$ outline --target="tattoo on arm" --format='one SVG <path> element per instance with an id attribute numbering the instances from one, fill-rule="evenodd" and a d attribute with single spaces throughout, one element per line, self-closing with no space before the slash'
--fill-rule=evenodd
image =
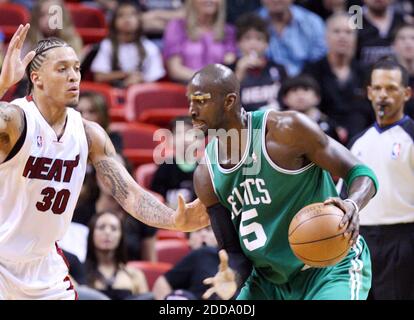
<path id="1" fill-rule="evenodd" d="M 157 200 L 154 196 L 147 192 L 142 192 L 138 198 L 134 205 L 134 210 L 136 217 L 143 222 L 152 226 L 160 228 L 172 228 L 174 224 L 173 221 L 173 217 L 174 211 L 161 203 Z"/>
<path id="2" fill-rule="evenodd" d="M 129 194 L 127 181 L 123 177 L 119 169 L 120 165 L 113 159 L 107 160 L 102 160 L 94 164 L 97 174 L 104 186 L 110 190 L 113 197 L 118 201 L 121 206 L 125 205 Z"/>

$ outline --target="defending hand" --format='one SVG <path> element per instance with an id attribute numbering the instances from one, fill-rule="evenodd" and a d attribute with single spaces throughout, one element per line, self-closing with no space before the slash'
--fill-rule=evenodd
<path id="1" fill-rule="evenodd" d="M 190 203 L 186 204 L 182 196 L 178 194 L 178 206 L 174 214 L 174 223 L 177 230 L 185 232 L 190 232 L 198 230 L 208 226 L 210 223 L 209 217 L 206 208 L 199 199 L 197 199 Z"/>
<path id="2" fill-rule="evenodd" d="M 203 299 L 208 299 L 212 294 L 216 293 L 222 300 L 227 300 L 233 297 L 237 290 L 236 276 L 234 271 L 229 267 L 228 263 L 229 257 L 224 249 L 219 251 L 219 255 L 220 261 L 219 270 L 214 277 L 207 278 L 202 282 L 206 285 L 212 285 L 202 296 Z"/>

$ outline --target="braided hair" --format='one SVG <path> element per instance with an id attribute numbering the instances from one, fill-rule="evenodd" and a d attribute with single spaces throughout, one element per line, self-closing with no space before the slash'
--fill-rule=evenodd
<path id="1" fill-rule="evenodd" d="M 52 37 L 38 41 L 37 45 L 33 50 L 35 51 L 35 55 L 31 62 L 28 65 L 26 69 L 26 74 L 28 79 L 28 83 L 27 94 L 30 95 L 33 88 L 33 84 L 30 76 L 32 71 L 38 71 L 41 66 L 46 58 L 46 52 L 51 49 L 59 47 L 71 47 L 67 43 L 60 39 L 53 37 Z"/>

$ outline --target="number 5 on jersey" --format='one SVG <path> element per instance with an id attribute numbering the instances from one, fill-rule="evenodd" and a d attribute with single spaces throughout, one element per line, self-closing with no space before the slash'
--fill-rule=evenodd
<path id="1" fill-rule="evenodd" d="M 264 246 L 267 240 L 267 237 L 261 224 L 254 222 L 244 225 L 242 224 L 258 216 L 257 209 L 250 209 L 242 212 L 241 216 L 241 220 L 239 230 L 241 237 L 245 237 L 250 234 L 254 233 L 256 238 L 255 240 L 250 241 L 246 238 L 243 239 L 244 246 L 250 251 L 252 251 Z"/>

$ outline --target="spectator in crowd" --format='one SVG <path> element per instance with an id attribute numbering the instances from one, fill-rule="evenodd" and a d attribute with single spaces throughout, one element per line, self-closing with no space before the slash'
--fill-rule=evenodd
<path id="1" fill-rule="evenodd" d="M 364 0 L 363 15 L 363 27 L 358 30 L 358 36 L 357 59 L 361 62 L 364 67 L 368 68 L 382 57 L 392 55 L 392 50 L 391 45 L 393 32 L 398 26 L 404 23 L 404 17 L 393 9 L 392 4 L 393 0 Z"/>
<path id="2" fill-rule="evenodd" d="M 393 42 L 393 49 L 395 56 L 397 60 L 407 71 L 409 75 L 409 85 L 414 91 L 414 25 L 405 24 L 402 25 L 396 30 Z M 405 107 L 405 113 L 414 119 L 414 100 L 412 96 L 411 96 L 410 100 L 406 102 Z"/>
<path id="3" fill-rule="evenodd" d="M 283 81 L 287 76 L 284 67 L 268 59 L 265 54 L 268 47 L 269 35 L 266 22 L 254 13 L 249 13 L 240 17 L 237 21 L 237 41 L 241 57 L 229 68 L 233 69 L 241 84 L 241 102 L 246 111 L 254 111 L 265 106 L 271 107 L 277 110 L 279 109 L 279 104 L 277 98 L 280 87 Z"/>
<path id="4" fill-rule="evenodd" d="M 297 111 L 305 114 L 319 125 L 323 132 L 339 142 L 338 130 L 339 131 L 335 122 L 330 119 L 317 108 L 320 102 L 320 89 L 318 84 L 315 79 L 308 75 L 301 75 L 287 79 L 282 86 L 280 93 L 283 109 Z"/>
<path id="5" fill-rule="evenodd" d="M 327 20 L 327 18 L 333 14 L 339 13 L 343 13 L 347 12 L 349 8 L 353 5 L 361 5 L 361 0 L 307 0 L 303 5 L 304 7 L 320 16 L 323 20 Z"/>
<path id="6" fill-rule="evenodd" d="M 394 0 L 393 6 L 397 12 L 403 15 L 405 15 L 413 17 L 414 13 L 414 4 L 412 0 Z"/>
<path id="7" fill-rule="evenodd" d="M 201 237 L 202 245 L 198 248 L 193 250 L 176 264 L 173 268 L 163 275 L 158 278 L 154 284 L 153 291 L 155 299 L 159 300 L 166 299 L 172 299 L 174 292 L 181 291 L 186 292 L 187 299 L 201 299 L 203 294 L 209 288 L 202 283 L 204 279 L 214 276 L 217 271 L 217 267 L 220 263 L 218 253 L 217 242 L 210 226 L 205 229 L 198 231 Z M 214 294 L 210 299 L 219 299 Z M 184 296 L 180 292 L 178 296 Z"/>
<path id="8" fill-rule="evenodd" d="M 23 55 L 30 51 L 36 44 L 39 40 L 50 37 L 57 37 L 63 40 L 71 46 L 80 57 L 81 55 L 83 45 L 81 37 L 78 34 L 74 26 L 69 12 L 65 8 L 63 0 L 38 0 L 35 4 L 31 13 L 30 27 L 25 44 L 22 50 L 22 55 Z M 58 25 L 60 21 L 56 20 L 56 16 L 52 19 L 53 14 L 56 15 L 56 10 L 53 10 L 52 6 L 56 6 L 62 9 L 62 25 Z"/>
<path id="9" fill-rule="evenodd" d="M 150 40 L 154 41 L 162 49 L 162 40 L 164 31 L 171 20 L 178 19 L 182 19 L 185 17 L 185 13 L 184 0 L 138 0 L 139 3 L 143 11 L 142 15 L 143 27 L 143 31 Z"/>
<path id="10" fill-rule="evenodd" d="M 91 65 L 91 70 L 94 74 L 95 81 L 108 83 L 114 86 L 121 87 L 127 87 L 131 85 L 139 83 L 156 81 L 162 78 L 165 74 L 161 54 L 157 46 L 142 35 L 142 20 L 139 8 L 132 2 L 121 2 L 114 12 L 109 28 L 109 36 L 101 42 L 99 49 Z"/>
<path id="11" fill-rule="evenodd" d="M 226 5 L 225 0 L 213 0 L 209 1 L 201 0 L 186 0 L 186 18 L 173 20 L 168 24 L 164 34 L 163 45 L 163 52 L 169 76 L 172 80 L 180 82 L 187 82 L 197 70 L 211 63 L 219 63 L 230 64 L 235 61 L 236 55 L 235 31 L 233 26 L 226 24 Z"/>
<path id="12" fill-rule="evenodd" d="M 172 122 L 171 129 L 172 127 L 174 151 L 172 159 L 168 159 L 164 163 L 160 165 L 154 175 L 150 188 L 151 190 L 160 194 L 164 197 L 166 204 L 172 208 L 177 208 L 177 195 L 180 193 L 184 198 L 186 202 L 191 202 L 196 198 L 193 186 L 193 173 L 197 164 L 196 159 L 186 159 L 185 155 L 188 147 L 194 140 L 192 135 L 187 132 L 192 129 L 192 125 L 191 118 L 187 117 L 177 117 Z"/>
<path id="13" fill-rule="evenodd" d="M 148 285 L 144 273 L 136 269 L 126 266 L 127 259 L 126 255 L 125 236 L 121 218 L 116 214 L 109 212 L 103 212 L 95 215 L 91 221 L 88 239 L 88 248 L 86 265 L 87 269 L 87 282 L 89 286 L 100 291 L 112 299 L 119 300 L 130 299 L 144 293 L 148 292 Z"/>
<path id="14" fill-rule="evenodd" d="M 261 4 L 260 0 L 226 0 L 227 16 L 226 21 L 230 24 L 235 24 L 238 18 L 245 14 L 250 12 L 251 13 L 257 11 L 257 9 L 259 9 Z"/>
<path id="15" fill-rule="evenodd" d="M 364 90 L 364 84 L 363 69 L 353 58 L 355 53 L 356 41 L 356 30 L 351 28 L 348 22 L 349 18 L 347 14 L 335 14 L 327 20 L 326 41 L 327 39 L 328 52 L 326 56 L 316 62 L 305 65 L 304 72 L 313 76 L 317 81 L 321 89 L 321 102 L 320 107 L 321 111 L 338 124 L 341 128 L 339 135 L 342 143 L 347 143 L 351 137 L 370 125 L 373 121 L 372 115 L 369 104 L 365 97 Z"/>
<path id="16" fill-rule="evenodd" d="M 75 288 L 78 295 L 78 300 L 109 300 L 109 298 L 105 295 L 99 291 L 89 287 L 86 284 L 86 272 L 85 267 L 78 258 L 77 256 L 67 251 L 58 249 L 58 253 L 63 254 L 64 259 L 68 266 L 69 270 L 69 275 L 71 283 Z"/>
<path id="17" fill-rule="evenodd" d="M 294 0 L 262 0 L 263 7 L 259 11 L 260 16 L 268 21 L 270 32 L 270 40 L 268 53 L 270 58 L 275 62 L 284 65 L 289 76 L 293 76 L 300 73 L 305 63 L 311 61 L 315 61 L 324 56 L 326 52 L 325 37 L 325 29 L 323 20 L 317 15 L 302 7 L 292 4 Z"/>
<path id="18" fill-rule="evenodd" d="M 368 298 L 378 300 L 389 300 L 414 299 L 413 283 L 414 279 L 413 267 L 414 243 L 414 121 L 404 114 L 404 103 L 410 99 L 412 93 L 408 83 L 408 73 L 404 68 L 392 59 L 382 59 L 375 64 L 372 71 L 368 88 L 368 97 L 372 104 L 376 119 L 376 123 L 358 137 L 351 148 L 351 152 L 361 161 L 373 169 L 380 185 L 377 196 L 371 200 L 365 208 L 361 210 L 360 219 L 360 233 L 365 238 L 370 250 L 372 265 L 372 285 Z"/>

